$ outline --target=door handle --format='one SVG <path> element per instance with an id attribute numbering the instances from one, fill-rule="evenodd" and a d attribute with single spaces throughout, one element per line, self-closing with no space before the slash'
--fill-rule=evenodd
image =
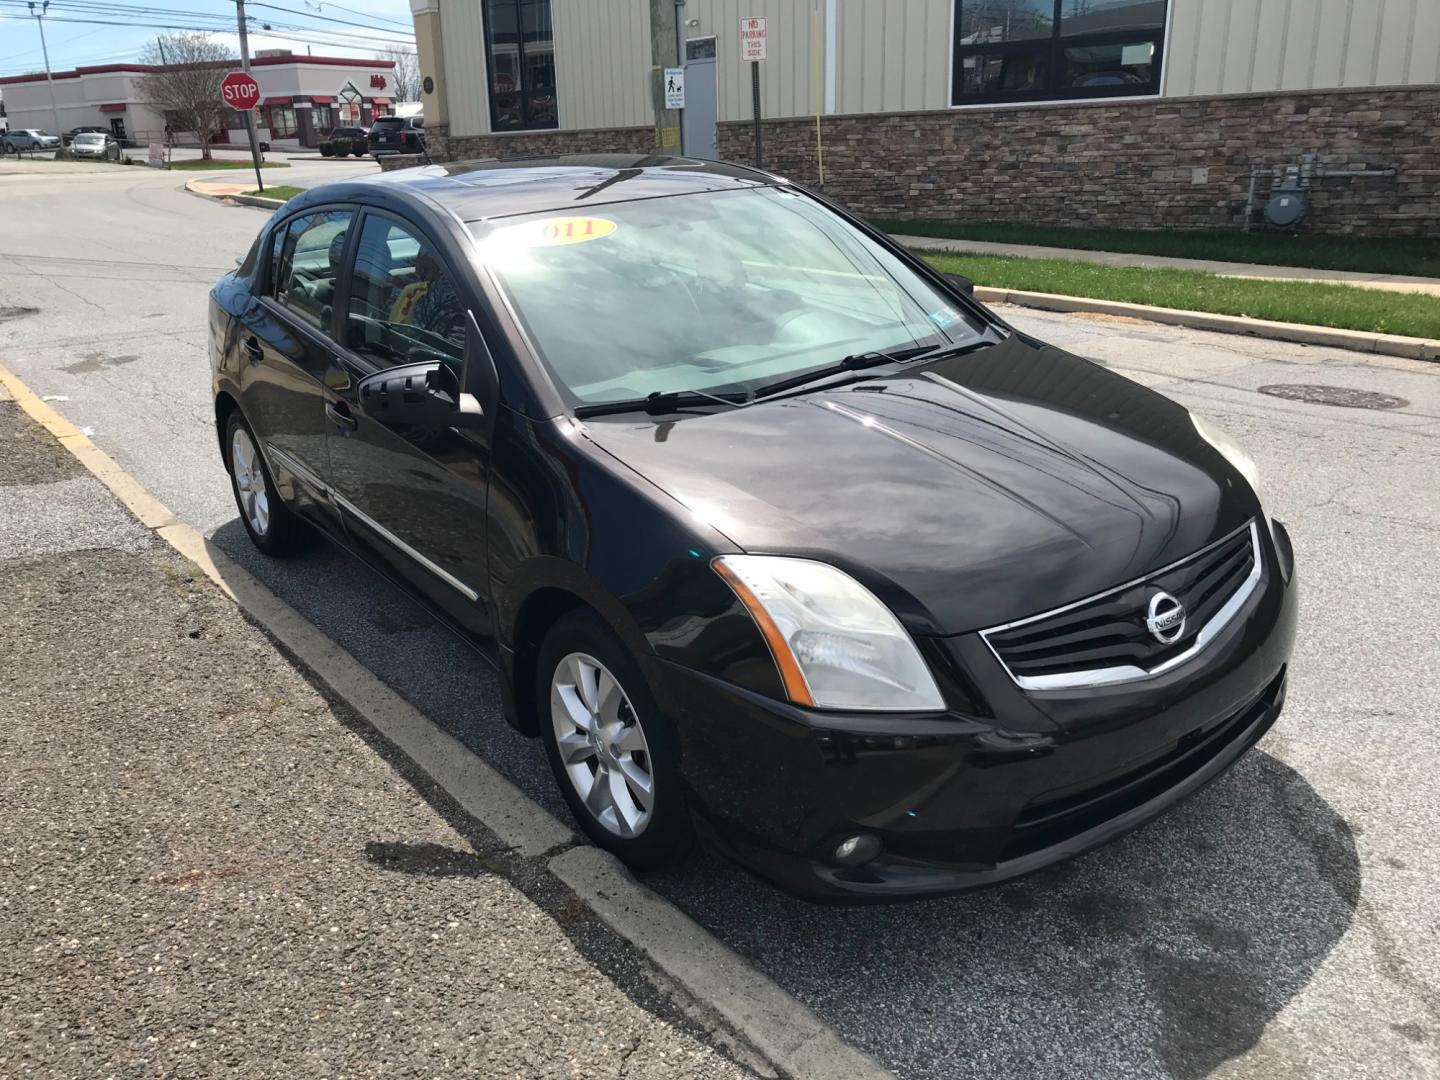
<path id="1" fill-rule="evenodd" d="M 354 432 L 358 427 L 358 421 L 350 411 L 349 407 L 343 402 L 326 403 L 325 411 L 328 418 L 343 432 Z"/>
<path id="2" fill-rule="evenodd" d="M 257 338 L 252 335 L 245 340 L 243 346 L 245 352 L 249 360 L 252 365 L 258 365 L 263 360 L 263 352 Z"/>

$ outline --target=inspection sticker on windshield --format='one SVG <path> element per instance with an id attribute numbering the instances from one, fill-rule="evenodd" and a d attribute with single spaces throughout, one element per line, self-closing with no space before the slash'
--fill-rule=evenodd
<path id="1" fill-rule="evenodd" d="M 956 321 L 960 317 L 958 313 L 949 307 L 943 307 L 936 311 L 929 313 L 929 317 L 941 328 L 947 328 Z"/>

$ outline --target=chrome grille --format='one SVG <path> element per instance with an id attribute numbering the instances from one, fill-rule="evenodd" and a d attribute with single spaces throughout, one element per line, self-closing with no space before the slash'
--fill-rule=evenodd
<path id="1" fill-rule="evenodd" d="M 1253 522 L 1185 559 L 1140 580 L 1065 607 L 982 632 L 982 637 L 1020 687 L 1034 690 L 1061 689 L 1122 683 L 1159 675 L 1196 655 L 1238 612 L 1261 579 L 1261 557 L 1258 525 Z M 1160 641 L 1146 624 L 1152 598 L 1164 592 L 1185 607 L 1185 629 L 1171 641 Z"/>

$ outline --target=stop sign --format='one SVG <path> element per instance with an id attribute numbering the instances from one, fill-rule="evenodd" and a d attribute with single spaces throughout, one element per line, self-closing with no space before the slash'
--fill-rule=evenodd
<path id="1" fill-rule="evenodd" d="M 227 106 L 242 111 L 252 109 L 258 105 L 260 98 L 260 90 L 258 82 L 249 74 L 242 71 L 232 71 L 224 77 L 221 87 L 222 98 Z"/>

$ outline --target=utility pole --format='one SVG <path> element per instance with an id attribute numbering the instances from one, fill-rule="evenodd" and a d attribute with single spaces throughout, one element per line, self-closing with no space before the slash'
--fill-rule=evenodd
<path id="1" fill-rule="evenodd" d="M 34 0 L 29 0 L 28 6 L 31 14 L 36 18 L 40 36 L 47 78 L 47 84 L 52 112 L 52 118 L 57 136 L 62 136 L 53 86 L 53 81 L 43 25 L 43 15 L 48 9 L 50 0 L 44 0 L 38 13 Z"/>
<path id="2" fill-rule="evenodd" d="M 681 154 L 680 111 L 665 108 L 666 101 L 664 71 L 666 67 L 680 66 L 682 62 L 678 53 L 678 13 L 674 0 L 649 0 L 651 32 L 651 65 L 652 97 L 656 127 L 656 153 L 677 155 Z"/>
<path id="3" fill-rule="evenodd" d="M 675 29 L 676 45 L 676 61 L 674 66 L 681 68 L 683 73 L 687 63 L 685 47 L 685 26 L 684 9 L 686 0 L 674 0 Z M 678 114 L 677 124 L 680 130 L 679 146 L 682 156 L 686 151 L 684 133 L 684 115 L 682 109 Z"/>
<path id="4" fill-rule="evenodd" d="M 257 183 L 257 190 L 264 192 L 263 178 L 261 174 L 261 160 L 255 123 L 255 109 L 246 109 L 245 114 L 247 131 Z M 250 59 L 248 47 L 247 25 L 244 7 L 244 0 L 236 0 L 239 43 L 241 53 L 242 69 L 246 74 L 250 74 Z"/>

